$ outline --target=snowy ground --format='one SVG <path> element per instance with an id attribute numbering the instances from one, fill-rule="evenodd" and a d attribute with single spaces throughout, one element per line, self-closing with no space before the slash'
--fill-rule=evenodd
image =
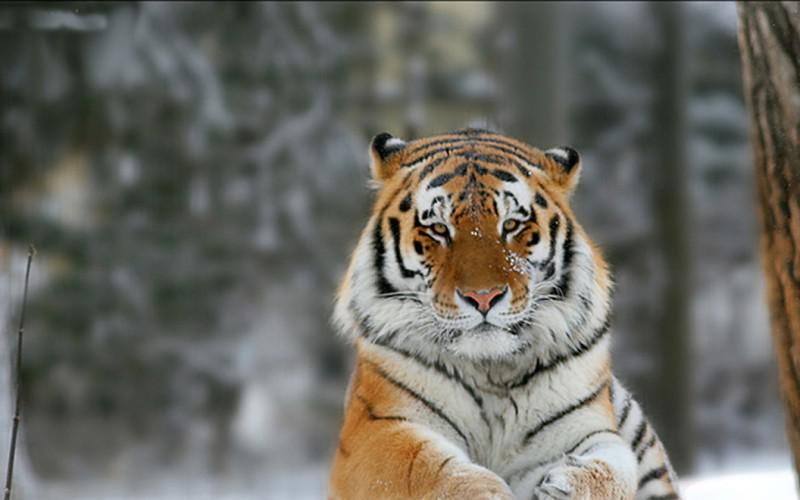
<path id="1" fill-rule="evenodd" d="M 181 479 L 171 475 L 139 481 L 130 480 L 83 483 L 70 482 L 50 483 L 40 487 L 22 500 L 59 500 L 70 499 L 93 500 L 320 500 L 326 498 L 327 467 L 313 467 L 294 472 L 249 480 L 222 481 L 199 477 Z"/>
<path id="2" fill-rule="evenodd" d="M 260 500 L 316 500 L 325 498 L 325 480 L 326 472 L 324 468 L 315 468 L 298 473 L 254 481 L 249 484 L 245 482 L 230 483 L 210 482 L 201 478 L 183 481 L 165 478 L 161 480 L 149 480 L 123 487 L 118 483 L 96 484 L 50 484 L 34 492 L 28 497 L 46 500 L 61 500 L 67 498 L 78 498 L 88 500 Z M 798 500 L 796 485 L 793 472 L 789 468 L 772 470 L 687 478 L 681 483 L 684 500 Z"/>
<path id="3" fill-rule="evenodd" d="M 687 479 L 683 483 L 683 495 L 686 500 L 793 500 L 798 499 L 795 477 L 789 468 L 769 471 L 753 472 L 694 478 Z"/>

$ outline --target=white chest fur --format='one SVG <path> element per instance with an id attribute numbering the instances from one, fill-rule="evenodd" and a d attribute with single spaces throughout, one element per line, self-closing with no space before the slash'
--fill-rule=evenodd
<path id="1" fill-rule="evenodd" d="M 595 427 L 603 423 L 584 422 L 579 419 L 553 419 L 596 391 L 609 375 L 608 366 L 609 349 L 607 335 L 582 354 L 552 364 L 522 363 L 518 366 L 471 363 L 462 364 L 422 358 L 399 350 L 370 344 L 363 346 L 363 353 L 385 371 L 387 375 L 420 397 L 412 398 L 408 408 L 396 408 L 409 419 L 433 430 L 464 451 L 471 460 L 500 474 L 511 473 L 521 466 L 558 457 L 569 445 L 573 437 L 585 434 L 586 425 Z"/>

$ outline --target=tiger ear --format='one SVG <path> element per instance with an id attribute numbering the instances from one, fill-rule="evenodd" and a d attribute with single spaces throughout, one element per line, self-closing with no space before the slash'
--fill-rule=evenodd
<path id="1" fill-rule="evenodd" d="M 397 153 L 405 148 L 406 142 L 393 136 L 388 133 L 384 132 L 375 136 L 372 140 L 370 146 L 370 151 L 371 163 L 370 167 L 373 180 L 380 182 L 391 178 L 399 168 L 400 164 Z"/>
<path id="2" fill-rule="evenodd" d="M 580 156 L 577 151 L 572 148 L 565 146 L 552 148 L 545 151 L 545 155 L 547 159 L 547 171 L 552 180 L 567 193 L 572 192 L 578 182 L 580 176 L 581 166 Z"/>

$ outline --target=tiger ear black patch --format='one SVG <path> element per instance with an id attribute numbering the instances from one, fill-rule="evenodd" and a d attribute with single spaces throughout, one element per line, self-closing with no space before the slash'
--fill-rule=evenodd
<path id="1" fill-rule="evenodd" d="M 391 177 L 397 169 L 399 164 L 393 160 L 393 156 L 405 148 L 406 142 L 387 133 L 386 131 L 375 136 L 371 141 L 370 147 L 371 165 L 372 176 L 377 181 L 382 181 Z"/>
<path id="2" fill-rule="evenodd" d="M 545 151 L 546 156 L 562 167 L 568 173 L 574 169 L 580 162 L 580 156 L 577 151 L 570 147 L 564 146 L 552 148 Z"/>
<path id="3" fill-rule="evenodd" d="M 568 193 L 572 191 L 577 184 L 580 175 L 581 163 L 580 155 L 575 149 L 565 146 L 549 149 L 544 152 L 547 159 L 547 171 L 550 178 L 561 188 Z"/>
<path id="4" fill-rule="evenodd" d="M 374 153 L 378 155 L 380 159 L 385 160 L 394 153 L 401 150 L 406 146 L 406 142 L 386 132 L 382 132 L 374 137 L 371 142 L 371 147 Z"/>

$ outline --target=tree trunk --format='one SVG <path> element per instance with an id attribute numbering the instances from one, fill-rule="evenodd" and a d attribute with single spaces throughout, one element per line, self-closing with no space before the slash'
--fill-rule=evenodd
<path id="1" fill-rule="evenodd" d="M 427 62 L 429 58 L 425 54 L 427 35 L 430 28 L 428 21 L 428 5 L 421 3 L 404 2 L 396 6 L 400 11 L 401 44 L 405 61 L 404 68 L 404 101 L 405 106 L 404 121 L 404 136 L 408 139 L 413 139 L 421 136 L 425 121 L 428 80 L 428 71 Z"/>
<path id="2" fill-rule="evenodd" d="M 800 471 L 800 2 L 761 2 L 755 3 L 738 3 L 739 39 L 744 75 L 744 91 L 751 115 L 754 164 L 761 230 L 761 249 L 766 281 L 772 331 L 785 407 L 789 441 L 793 451 L 796 471 Z"/>
<path id="3" fill-rule="evenodd" d="M 686 151 L 686 104 L 688 96 L 684 6 L 676 2 L 654 2 L 651 7 L 662 37 L 662 48 L 657 55 L 653 86 L 656 93 L 651 116 L 657 127 L 653 147 L 654 159 L 653 206 L 656 223 L 658 244 L 663 264 L 663 287 L 661 291 L 659 318 L 656 324 L 656 344 L 659 355 L 656 383 L 658 399 L 654 403 L 654 417 L 674 465 L 679 472 L 691 470 L 692 460 L 691 390 L 691 330 L 690 307 L 692 284 L 689 239 L 691 212 L 687 183 L 688 175 Z"/>
<path id="4" fill-rule="evenodd" d="M 499 123 L 505 132 L 542 149 L 566 143 L 565 70 L 566 23 L 563 15 L 564 5 L 558 2 L 503 2 L 497 6 L 501 28 L 508 31 L 499 43 L 500 72 L 502 76 Z"/>

